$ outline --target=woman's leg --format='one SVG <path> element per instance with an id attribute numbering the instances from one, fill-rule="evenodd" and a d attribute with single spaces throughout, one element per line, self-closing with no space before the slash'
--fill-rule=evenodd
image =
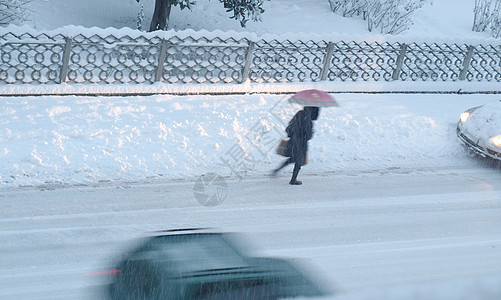
<path id="1" fill-rule="evenodd" d="M 299 172 L 301 168 L 301 166 L 297 163 L 295 163 L 295 164 L 291 180 L 289 183 L 289 184 L 294 185 L 301 185 L 302 183 L 302 182 L 297 180 L 297 177 Z"/>
<path id="2" fill-rule="evenodd" d="M 292 159 L 290 158 L 288 158 L 284 163 L 277 168 L 273 170 L 272 175 L 275 175 L 282 169 L 286 166 L 290 164 Z"/>

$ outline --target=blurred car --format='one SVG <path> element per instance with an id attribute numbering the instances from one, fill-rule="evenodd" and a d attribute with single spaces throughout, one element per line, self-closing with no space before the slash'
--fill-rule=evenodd
<path id="1" fill-rule="evenodd" d="M 251 257 L 244 255 L 228 233 L 202 232 L 195 230 L 174 231 L 165 232 L 160 235 L 147 238 L 140 246 L 127 254 L 109 274 L 113 274 L 113 279 L 108 287 L 109 295 L 113 299 L 272 299 L 303 296 L 321 296 L 326 294 L 290 262 L 280 259 Z"/>
<path id="2" fill-rule="evenodd" d="M 456 131 L 459 139 L 470 149 L 475 153 L 483 157 L 497 160 L 501 160 L 501 101 L 495 101 L 497 102 L 471 108 L 462 113 L 458 122 Z"/>

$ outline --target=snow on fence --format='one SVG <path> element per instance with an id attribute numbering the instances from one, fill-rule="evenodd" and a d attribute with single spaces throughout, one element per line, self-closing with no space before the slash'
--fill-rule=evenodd
<path id="1" fill-rule="evenodd" d="M 132 37 L 128 35 L 117 37 L 111 34 L 75 35 L 71 37 L 62 34 L 30 33 L 9 33 L 0 34 L 0 84 L 95 83 L 152 83 L 156 82 L 177 83 L 240 83 L 249 80 L 253 82 L 307 82 L 330 81 L 391 81 L 395 80 L 428 81 L 501 81 L 501 45 L 480 45 L 423 43 L 319 41 L 264 39 L 252 39 L 240 36 L 219 38 L 176 34 L 166 37 L 161 35 L 147 34 Z"/>

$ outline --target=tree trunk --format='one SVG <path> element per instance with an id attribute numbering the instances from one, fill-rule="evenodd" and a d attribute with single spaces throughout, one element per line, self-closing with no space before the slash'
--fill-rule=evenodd
<path id="1" fill-rule="evenodd" d="M 155 7 L 153 17 L 151 22 L 149 31 L 152 32 L 152 31 L 161 30 L 166 30 L 168 27 L 168 20 L 170 15 L 172 4 L 172 0 L 155 0 Z"/>

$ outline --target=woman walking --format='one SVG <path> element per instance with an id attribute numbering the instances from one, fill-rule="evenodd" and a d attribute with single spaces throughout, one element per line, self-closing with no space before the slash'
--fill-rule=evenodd
<path id="1" fill-rule="evenodd" d="M 303 183 L 297 179 L 298 174 L 302 166 L 306 164 L 307 160 L 308 141 L 313 137 L 313 125 L 312 121 L 318 119 L 319 111 L 319 107 L 310 106 L 306 106 L 295 115 L 289 123 L 286 129 L 287 134 L 290 139 L 287 145 L 287 155 L 289 158 L 281 165 L 276 169 L 273 170 L 272 175 L 276 175 L 280 170 L 291 163 L 295 163 L 291 180 L 290 180 L 289 184 L 294 185 L 300 185 Z"/>

